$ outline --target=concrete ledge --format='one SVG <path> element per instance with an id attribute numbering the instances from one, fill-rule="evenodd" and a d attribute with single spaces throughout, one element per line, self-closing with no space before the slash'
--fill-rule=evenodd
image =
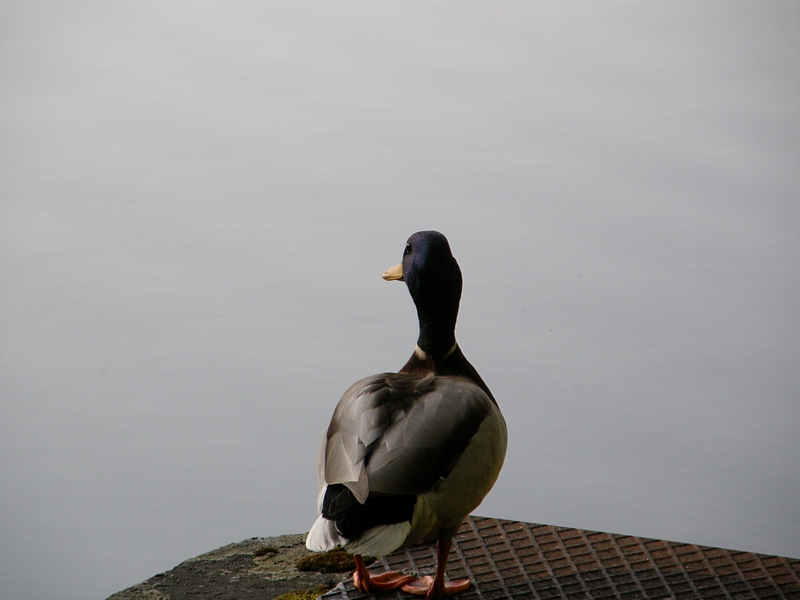
<path id="1" fill-rule="evenodd" d="M 143 582 L 110 596 L 107 600 L 264 600 L 274 598 L 295 590 L 324 588 L 331 589 L 351 573 L 327 573 L 301 572 L 296 567 L 298 560 L 312 554 L 305 547 L 305 533 L 265 538 L 253 538 L 226 546 L 183 562 L 169 571 L 157 575 Z"/>

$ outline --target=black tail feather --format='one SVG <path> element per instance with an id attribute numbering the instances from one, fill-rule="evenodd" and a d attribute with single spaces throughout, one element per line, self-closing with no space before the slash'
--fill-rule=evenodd
<path id="1" fill-rule="evenodd" d="M 370 494 L 366 501 L 363 505 L 358 502 L 350 490 L 342 484 L 333 484 L 328 486 L 323 500 L 322 517 L 334 521 L 339 534 L 348 539 L 352 539 L 371 528 L 379 525 L 399 523 L 412 520 L 417 495 L 386 495 Z"/>

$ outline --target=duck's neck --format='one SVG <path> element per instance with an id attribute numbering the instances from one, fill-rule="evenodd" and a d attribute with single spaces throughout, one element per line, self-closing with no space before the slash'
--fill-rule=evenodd
<path id="1" fill-rule="evenodd" d="M 483 390 L 494 403 L 495 400 L 491 392 L 476 370 L 466 358 L 453 337 L 453 345 L 446 354 L 437 357 L 424 351 L 421 347 L 417 346 L 411 357 L 399 372 L 404 373 L 424 376 L 431 375 L 463 377 L 470 380 Z"/>
<path id="2" fill-rule="evenodd" d="M 455 324 L 456 320 L 455 316 L 448 318 L 441 316 L 436 319 L 429 319 L 419 311 L 419 336 L 417 342 L 417 346 L 421 351 L 437 360 L 443 359 L 452 352 L 456 345 L 455 330 Z"/>

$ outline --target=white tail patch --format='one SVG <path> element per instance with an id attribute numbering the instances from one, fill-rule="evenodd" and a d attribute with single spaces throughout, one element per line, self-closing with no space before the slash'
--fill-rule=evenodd
<path id="1" fill-rule="evenodd" d="M 411 528 L 411 523 L 407 521 L 401 523 L 376 526 L 360 534 L 357 539 L 350 540 L 342 546 L 350 553 L 368 556 L 382 556 L 387 555 L 401 547 L 405 541 Z"/>
<path id="2" fill-rule="evenodd" d="M 343 547 L 348 553 L 366 556 L 383 556 L 389 554 L 400 547 L 405 541 L 411 528 L 411 522 L 376 526 L 362 533 L 358 538 L 350 540 L 341 536 L 337 531 L 334 522 L 320 516 L 315 522 L 307 536 L 306 546 L 309 550 L 319 552 L 331 550 L 339 546 Z"/>
<path id="3" fill-rule="evenodd" d="M 331 550 L 338 546 L 344 546 L 349 540 L 340 536 L 336 530 L 334 522 L 320 516 L 315 522 L 307 536 L 306 542 L 306 546 L 309 550 L 319 552 Z"/>

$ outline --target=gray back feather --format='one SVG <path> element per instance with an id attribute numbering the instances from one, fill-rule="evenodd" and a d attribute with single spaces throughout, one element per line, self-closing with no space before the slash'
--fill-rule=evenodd
<path id="1" fill-rule="evenodd" d="M 365 502 L 369 493 L 396 494 L 412 494 L 426 492 L 451 470 L 486 416 L 493 410 L 493 403 L 480 388 L 467 380 L 456 377 L 431 375 L 423 378 L 415 375 L 388 373 L 365 378 L 352 385 L 345 393 L 336 408 L 323 445 L 324 459 L 324 480 L 326 484 L 342 483 L 351 490 L 360 503 Z"/>

